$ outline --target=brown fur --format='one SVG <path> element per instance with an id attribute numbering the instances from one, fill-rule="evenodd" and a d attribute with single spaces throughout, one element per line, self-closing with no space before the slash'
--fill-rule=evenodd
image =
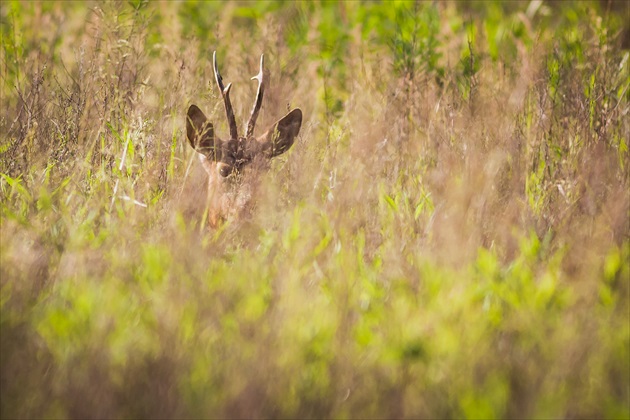
<path id="1" fill-rule="evenodd" d="M 208 175 L 208 195 L 207 200 L 208 220 L 211 227 L 216 227 L 230 216 L 238 214 L 249 200 L 255 187 L 255 177 L 250 174 L 268 167 L 268 160 L 289 150 L 301 128 L 302 114 L 300 109 L 294 109 L 276 122 L 264 133 L 256 138 L 253 134 L 257 115 L 261 105 L 264 91 L 263 68 L 263 60 L 261 56 L 261 70 L 257 77 L 260 83 L 254 107 L 248 126 L 246 137 L 238 136 L 234 116 L 229 98 L 230 85 L 225 88 L 217 68 L 215 55 L 214 63 L 216 80 L 225 102 L 226 112 L 230 129 L 230 139 L 225 141 L 216 136 L 213 125 L 196 105 L 192 105 L 188 108 L 186 123 L 187 137 L 191 146 L 197 152 Z M 243 171 L 247 166 L 250 173 L 244 176 Z"/>

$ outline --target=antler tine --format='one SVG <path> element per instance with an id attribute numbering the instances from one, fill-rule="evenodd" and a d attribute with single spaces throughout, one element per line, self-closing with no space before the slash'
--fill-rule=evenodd
<path id="1" fill-rule="evenodd" d="M 213 56 L 213 65 L 214 69 L 215 79 L 220 91 L 223 98 L 230 132 L 231 139 L 238 139 L 238 135 L 236 122 L 232 106 L 229 97 L 230 89 L 232 84 L 230 83 L 225 87 L 224 87 L 222 78 L 219 72 L 216 57 L 216 51 L 214 51 Z"/>
<path id="2" fill-rule="evenodd" d="M 264 78 L 263 74 L 264 58 L 264 54 L 261 54 L 260 63 L 260 68 L 259 73 L 255 76 L 250 79 L 253 80 L 258 80 L 259 83 L 256 97 L 252 111 L 249 121 L 247 125 L 246 136 L 248 138 L 253 135 L 254 129 L 260 108 L 261 108 L 264 91 Z"/>

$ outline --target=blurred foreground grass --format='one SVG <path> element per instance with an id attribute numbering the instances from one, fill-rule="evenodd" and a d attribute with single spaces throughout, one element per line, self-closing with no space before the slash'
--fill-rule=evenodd
<path id="1" fill-rule="evenodd" d="M 630 221 L 628 4 L 624 2 L 401 2 L 249 3 L 191 2 L 5 2 L 0 3 L 2 76 L 0 127 L 1 417 L 389 417 L 630 417 Z M 261 116 L 263 125 L 276 120 L 289 107 L 301 107 L 306 117 L 296 145 L 264 174 L 253 214 L 210 232 L 204 224 L 205 175 L 184 137 L 185 111 L 192 102 L 207 110 L 222 134 L 228 132 L 212 75 L 210 53 L 217 49 L 225 80 L 234 82 L 233 101 L 240 122 L 250 109 L 256 83 L 250 82 L 260 53 L 265 52 L 271 79 Z"/>

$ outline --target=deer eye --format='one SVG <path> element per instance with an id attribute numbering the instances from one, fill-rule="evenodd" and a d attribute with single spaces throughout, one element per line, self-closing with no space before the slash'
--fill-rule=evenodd
<path id="1" fill-rule="evenodd" d="M 220 174 L 223 178 L 227 178 L 235 172 L 235 168 L 233 166 L 225 164 L 222 164 L 218 166 L 218 170 Z"/>

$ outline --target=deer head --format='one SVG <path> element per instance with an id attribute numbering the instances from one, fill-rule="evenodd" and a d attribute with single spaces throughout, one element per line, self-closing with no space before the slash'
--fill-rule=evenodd
<path id="1" fill-rule="evenodd" d="M 266 161 L 287 151 L 292 145 L 301 127 L 302 113 L 300 109 L 294 109 L 276 122 L 266 131 L 258 137 L 254 136 L 255 125 L 262 103 L 265 87 L 265 79 L 263 73 L 264 55 L 261 55 L 259 73 L 251 79 L 258 81 L 258 88 L 253 108 L 243 136 L 239 136 L 235 117 L 229 96 L 232 83 L 225 86 L 218 69 L 215 50 L 213 57 L 213 64 L 215 79 L 224 103 L 229 129 L 229 139 L 223 140 L 216 135 L 213 125 L 196 105 L 191 105 L 188 110 L 186 127 L 187 137 L 191 146 L 199 155 L 201 161 L 209 176 L 208 193 L 208 208 L 210 225 L 215 226 L 229 215 L 243 206 L 245 199 L 237 193 L 243 186 L 234 181 L 247 166 L 261 168 Z M 244 195 L 252 194 L 247 191 Z"/>

